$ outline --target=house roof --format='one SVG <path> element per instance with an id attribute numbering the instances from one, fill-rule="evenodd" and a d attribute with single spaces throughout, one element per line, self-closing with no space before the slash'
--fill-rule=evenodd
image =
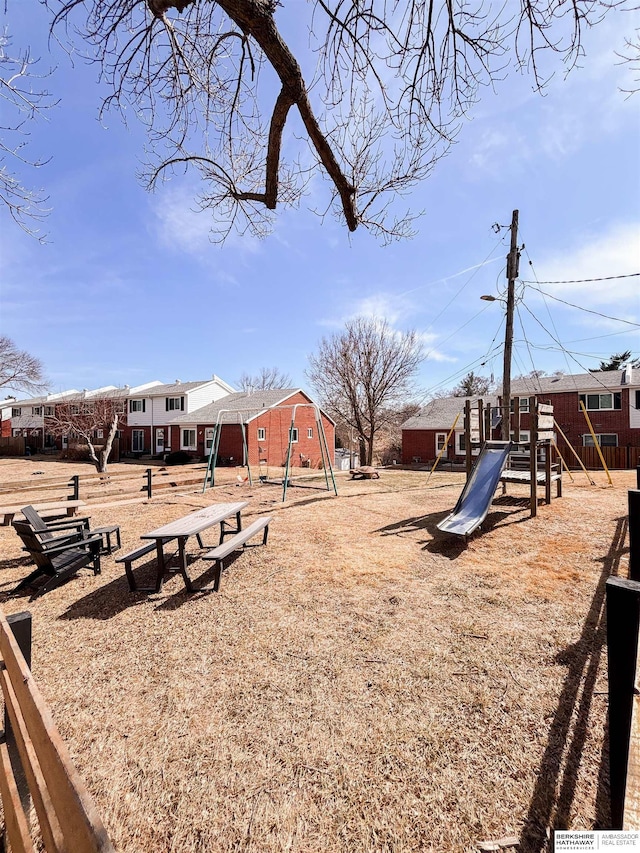
<path id="1" fill-rule="evenodd" d="M 173 383 L 162 384 L 162 383 L 147 388 L 137 389 L 131 389 L 131 393 L 134 395 L 149 397 L 174 395 L 177 396 L 187 393 L 195 389 L 209 384 L 216 381 L 217 377 L 214 379 L 210 379 L 198 381 L 184 382 L 177 380 Z M 220 384 L 226 385 L 225 382 Z"/>
<path id="2" fill-rule="evenodd" d="M 534 377 L 526 377 L 512 380 L 511 387 L 512 395 L 578 392 L 619 391 L 621 388 L 640 385 L 640 369 L 631 368 L 626 370 L 598 371 L 579 374 L 561 374 L 549 376 Z"/>
<path id="3" fill-rule="evenodd" d="M 275 389 L 249 392 L 236 392 L 189 413 L 179 414 L 171 420 L 171 424 L 214 423 L 218 422 L 225 423 L 247 423 L 257 417 L 267 409 L 271 409 L 283 404 L 295 394 L 302 393 L 311 403 L 315 402 L 301 389 L 295 388 Z"/>
<path id="4" fill-rule="evenodd" d="M 454 397 L 438 398 L 431 401 L 426 406 L 418 415 L 411 418 L 401 425 L 403 430 L 423 430 L 428 429 L 449 430 L 453 425 L 457 415 L 461 416 L 464 411 L 466 400 L 470 401 L 472 405 L 482 398 L 484 405 L 498 406 L 498 398 L 494 396 L 474 396 L 470 397 Z M 457 423 L 458 429 L 463 429 L 462 418 Z"/>

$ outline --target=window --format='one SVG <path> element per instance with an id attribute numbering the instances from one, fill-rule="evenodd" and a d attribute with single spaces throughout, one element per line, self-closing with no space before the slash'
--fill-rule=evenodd
<path id="1" fill-rule="evenodd" d="M 579 399 L 585 406 L 587 410 L 621 410 L 621 392 L 613 392 L 615 393 L 591 394 L 583 394 L 579 395 Z"/>
<path id="2" fill-rule="evenodd" d="M 307 437 L 308 439 L 312 439 L 313 437 L 313 428 L 309 427 L 307 430 Z"/>
<path id="3" fill-rule="evenodd" d="M 184 397 L 169 397 L 165 399 L 166 407 L 166 411 L 184 410 Z"/>
<path id="4" fill-rule="evenodd" d="M 12 417 L 20 417 L 22 413 L 21 408 L 12 408 Z"/>
<path id="5" fill-rule="evenodd" d="M 104 438 L 104 434 L 103 429 L 96 429 L 95 432 L 95 438 L 98 439 L 102 439 Z"/>
<path id="6" fill-rule="evenodd" d="M 35 416 L 41 416 L 42 414 L 42 407 L 37 406 L 39 407 L 33 407 L 32 410 L 32 414 Z"/>
<path id="7" fill-rule="evenodd" d="M 519 444 L 530 443 L 530 430 L 520 430 L 519 436 Z M 515 441 L 515 432 L 511 430 L 510 437 L 511 441 Z"/>
<path id="8" fill-rule="evenodd" d="M 640 390 L 636 390 L 635 393 L 635 408 L 639 410 L 640 410 Z"/>
<path id="9" fill-rule="evenodd" d="M 144 452 L 144 430 L 133 429 L 132 432 L 132 452 Z"/>
<path id="10" fill-rule="evenodd" d="M 466 437 L 464 433 L 456 433 L 456 454 L 465 454 L 466 450 Z"/>
<path id="11" fill-rule="evenodd" d="M 446 433 L 436 433 L 436 455 L 440 453 L 444 449 L 447 435 Z"/>
<path id="12" fill-rule="evenodd" d="M 145 399 L 137 399 L 135 400 L 129 400 L 129 410 L 131 413 L 136 412 L 145 412 Z"/>
<path id="13" fill-rule="evenodd" d="M 205 451 L 209 452 L 213 445 L 214 432 L 214 428 L 205 428 Z"/>
<path id="14" fill-rule="evenodd" d="M 266 439 L 266 428 L 260 426 L 257 430 L 257 440 L 260 441 L 265 441 Z"/>
<path id="15" fill-rule="evenodd" d="M 519 405 L 519 413 L 528 413 L 530 410 L 530 397 L 518 397 Z M 510 408 L 511 413 L 514 413 L 515 409 L 515 403 L 514 399 L 511 399 Z"/>
<path id="16" fill-rule="evenodd" d="M 181 432 L 182 440 L 181 449 L 186 450 L 197 450 L 196 437 L 196 429 L 182 429 Z"/>
<path id="17" fill-rule="evenodd" d="M 290 428 L 289 434 L 289 438 L 291 443 L 297 443 L 298 441 L 298 428 L 292 427 L 294 428 Z"/>
<path id="18" fill-rule="evenodd" d="M 53 416 L 54 414 L 54 407 L 52 406 L 45 406 L 44 410 L 45 416 Z"/>
<path id="19" fill-rule="evenodd" d="M 618 447 L 618 438 L 617 434 L 596 434 L 596 438 L 600 447 Z M 583 434 L 583 446 L 588 447 L 594 447 L 594 442 L 591 434 Z"/>
<path id="20" fill-rule="evenodd" d="M 70 408 L 70 414 L 73 415 L 79 415 L 80 413 L 80 406 L 78 405 L 71 405 Z"/>

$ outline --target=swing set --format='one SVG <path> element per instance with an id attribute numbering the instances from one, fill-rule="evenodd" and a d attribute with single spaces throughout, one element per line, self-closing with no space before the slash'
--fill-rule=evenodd
<path id="1" fill-rule="evenodd" d="M 282 501 L 286 501 L 286 495 L 289 484 L 304 488 L 331 490 L 337 495 L 337 488 L 329 449 L 319 407 L 312 403 L 297 403 L 285 406 L 279 406 L 277 410 L 279 434 L 283 435 L 282 423 L 283 409 L 291 409 L 291 416 L 288 432 L 287 448 L 280 477 L 271 477 L 267 460 L 260 460 L 259 464 L 267 473 L 259 473 L 259 482 L 264 485 L 279 485 L 283 486 Z M 254 409 L 240 411 L 222 408 L 217 414 L 203 487 L 203 493 L 208 485 L 215 486 L 215 470 L 218 459 L 221 435 L 223 426 L 238 425 L 242 434 L 243 465 L 237 467 L 246 467 L 248 484 L 253 485 L 253 480 L 247 436 L 249 422 L 260 416 L 262 422 L 267 418 L 267 426 L 258 428 L 264 431 L 264 437 L 257 440 L 267 442 L 267 429 L 270 441 L 273 446 L 272 428 L 276 413 L 273 409 L 258 412 Z M 319 445 L 320 465 L 324 473 L 325 486 L 321 486 L 309 483 L 309 479 L 316 479 L 315 475 L 293 476 L 293 446 L 297 441 L 297 430 L 295 425 L 297 409 L 310 408 L 314 410 L 316 433 Z M 302 463 L 308 460 L 300 453 Z M 259 455 L 263 452 L 263 448 L 258 446 Z M 281 441 L 280 447 L 282 459 L 283 445 Z"/>

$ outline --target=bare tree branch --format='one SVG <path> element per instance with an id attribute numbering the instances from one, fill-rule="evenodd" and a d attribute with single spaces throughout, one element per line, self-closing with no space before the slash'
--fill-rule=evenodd
<path id="1" fill-rule="evenodd" d="M 523 0 L 518 6 L 482 0 L 309 0 L 310 49 L 296 56 L 276 24 L 280 4 L 272 0 L 44 0 L 54 12 L 54 26 L 78 27 L 112 92 L 103 105 L 138 115 L 147 125 L 151 160 L 145 175 L 150 188 L 180 165 L 196 169 L 206 186 L 197 203 L 212 213 L 214 234 L 223 239 L 232 227 L 261 236 L 271 228 L 275 208 L 297 204 L 315 174 L 325 177 L 330 189 L 329 207 L 351 231 L 363 225 L 384 241 L 412 234 L 411 216 L 395 213 L 393 201 L 425 177 L 449 149 L 482 86 L 497 83 L 513 65 L 529 71 L 540 89 L 551 72 L 543 57 L 554 55 L 570 69 L 582 54 L 582 32 L 612 8 L 631 6 L 636 0 Z M 294 153 L 291 132 L 300 120 L 309 154 Z M 316 60 L 316 73 L 307 79 L 301 68 Z M 290 16 L 302 16 L 297 6 Z"/>
<path id="2" fill-rule="evenodd" d="M 46 389 L 46 382 L 41 361 L 23 350 L 19 350 L 13 341 L 9 337 L 2 335 L 0 339 L 0 388 L 8 388 L 14 391 L 21 391 L 34 394 L 40 393 Z"/>
<path id="3" fill-rule="evenodd" d="M 28 189 L 19 174 L 25 166 L 27 171 L 35 170 L 45 165 L 49 160 L 31 159 L 25 152 L 29 139 L 28 127 L 31 121 L 44 118 L 45 111 L 56 105 L 49 92 L 39 87 L 42 76 L 36 73 L 37 60 L 33 60 L 28 49 L 13 53 L 9 34 L 6 28 L 0 35 L 0 100 L 3 118 L 0 143 L 0 201 L 13 219 L 25 232 L 44 243 L 45 237 L 39 233 L 37 225 L 44 220 L 50 211 L 47 207 L 48 198 L 42 190 Z"/>
<path id="4" fill-rule="evenodd" d="M 283 389 L 292 387 L 292 380 L 289 374 L 284 373 L 275 367 L 270 368 L 262 368 L 254 375 L 243 373 L 236 383 L 242 391 L 258 391 L 276 389 Z"/>
<path id="5" fill-rule="evenodd" d="M 86 444 L 90 458 L 99 473 L 105 473 L 117 430 L 127 422 L 127 390 L 112 390 L 96 395 L 79 394 L 73 397 L 67 397 L 63 402 L 56 402 L 53 415 L 46 415 L 46 430 L 53 435 L 65 436 L 73 440 L 81 440 Z"/>

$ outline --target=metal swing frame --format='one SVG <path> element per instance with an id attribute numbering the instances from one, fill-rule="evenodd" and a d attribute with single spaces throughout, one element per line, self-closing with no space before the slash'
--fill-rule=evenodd
<path id="1" fill-rule="evenodd" d="M 326 487 L 327 492 L 333 487 L 334 494 L 338 495 L 336 482 L 325 432 L 319 407 L 313 403 L 298 403 L 277 408 L 281 409 L 288 408 L 292 409 L 289 438 L 283 479 L 259 478 L 262 483 L 283 486 L 282 502 L 286 500 L 287 489 L 292 479 L 290 475 L 293 443 L 293 431 L 295 427 L 295 419 L 298 408 L 313 408 Z M 209 454 L 207 468 L 203 485 L 203 493 L 207 487 L 207 482 L 212 488 L 215 484 L 215 470 L 218 454 L 222 425 L 222 416 L 226 414 L 233 414 L 238 416 L 237 424 L 241 426 L 243 445 L 243 451 L 246 463 L 243 467 L 247 468 L 250 486 L 254 484 L 249 459 L 247 439 L 247 429 L 248 423 L 242 419 L 243 412 L 256 413 L 254 409 L 240 410 L 220 410 L 217 416 L 211 448 Z M 300 486 L 306 488 L 319 488 L 315 486 Z M 331 479 L 331 486 L 329 482 L 329 475 Z"/>

